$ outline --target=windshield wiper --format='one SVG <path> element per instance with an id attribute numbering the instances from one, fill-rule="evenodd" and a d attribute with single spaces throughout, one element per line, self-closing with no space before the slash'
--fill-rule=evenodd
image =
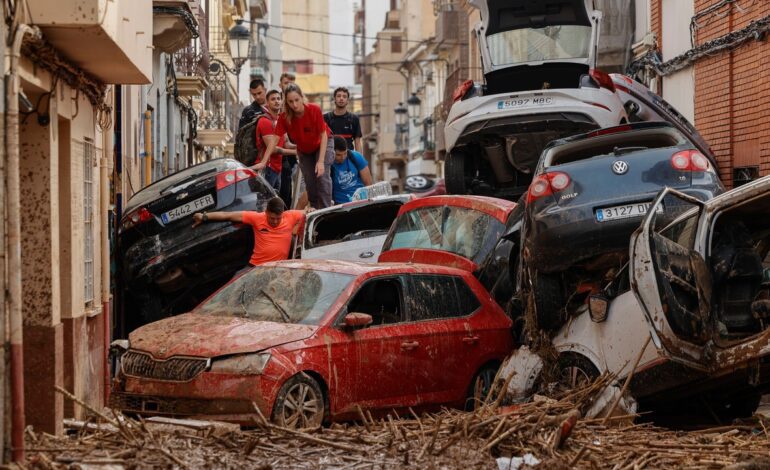
<path id="1" fill-rule="evenodd" d="M 286 310 L 277 303 L 264 289 L 260 289 L 261 293 L 274 305 L 281 315 L 285 323 L 290 323 L 290 317 Z"/>
<path id="2" fill-rule="evenodd" d="M 245 285 L 239 297 L 240 305 L 243 310 L 244 317 L 248 317 L 248 312 L 245 303 L 245 297 L 246 289 Z"/>

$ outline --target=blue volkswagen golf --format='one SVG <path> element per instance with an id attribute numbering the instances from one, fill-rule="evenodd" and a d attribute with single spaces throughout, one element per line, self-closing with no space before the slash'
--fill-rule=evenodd
<path id="1" fill-rule="evenodd" d="M 542 153 L 531 184 L 524 198 L 526 202 L 522 232 L 522 260 L 532 285 L 539 327 L 552 330 L 564 322 L 570 303 L 579 303 L 627 262 L 629 238 L 645 214 L 656 194 L 664 187 L 671 187 L 706 201 L 724 191 L 713 156 L 701 149 L 672 125 L 661 122 L 644 122 L 603 129 L 551 142 Z M 664 207 L 662 221 L 671 220 L 680 212 L 677 207 Z"/>

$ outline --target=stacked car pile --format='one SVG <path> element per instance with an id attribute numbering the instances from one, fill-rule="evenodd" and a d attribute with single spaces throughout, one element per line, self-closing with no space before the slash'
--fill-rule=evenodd
<path id="1" fill-rule="evenodd" d="M 770 178 L 724 193 L 713 154 L 694 128 L 664 101 L 629 78 L 595 70 L 600 15 L 589 0 L 514 1 L 474 0 L 484 21 L 477 27 L 487 84 L 465 83 L 458 91 L 447 125 L 446 190 L 460 195 L 423 197 L 395 196 L 351 203 L 319 211 L 309 218 L 292 254 L 298 260 L 266 264 L 225 285 L 191 312 L 142 327 L 123 342 L 112 404 L 130 413 L 212 417 L 250 423 L 257 413 L 291 427 L 310 427 L 330 420 L 357 419 L 379 413 L 466 405 L 487 392 L 499 367 L 514 347 L 531 341 L 533 331 L 544 333 L 556 355 L 557 376 L 574 386 L 610 371 L 643 406 L 684 410 L 693 402 L 718 419 L 751 413 L 766 388 L 770 349 Z M 171 228 L 189 222 L 184 216 L 196 208 L 255 206 L 271 193 L 262 180 L 228 160 L 189 169 L 139 198 L 123 223 L 124 271 L 149 307 L 161 291 L 164 316 L 192 292 L 203 296 L 205 280 L 219 273 L 224 258 L 241 256 L 213 231 L 185 248 L 174 243 Z M 525 397 L 546 368 L 535 359 L 521 389 Z M 210 230 L 230 234 L 240 230 L 227 224 L 210 224 Z M 204 241 L 217 255 L 202 252 Z"/>

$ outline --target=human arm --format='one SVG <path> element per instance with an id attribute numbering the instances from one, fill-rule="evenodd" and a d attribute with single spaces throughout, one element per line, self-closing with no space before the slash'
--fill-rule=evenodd
<path id="1" fill-rule="evenodd" d="M 361 141 L 362 137 L 362 132 L 359 117 L 355 114 L 353 114 L 353 138 L 354 150 L 358 152 L 363 152 L 362 143 Z"/>
<path id="2" fill-rule="evenodd" d="M 362 148 L 361 137 L 357 137 L 355 138 L 354 139 L 354 150 L 359 151 L 357 152 L 362 152 L 363 150 Z"/>
<path id="3" fill-rule="evenodd" d="M 359 175 L 361 179 L 364 186 L 368 186 L 372 185 L 372 177 L 371 172 L 368 166 L 359 171 Z"/>
<path id="4" fill-rule="evenodd" d="M 258 171 L 263 169 L 266 167 L 269 157 L 275 152 L 276 146 L 278 142 L 278 137 L 274 135 L 263 135 L 262 138 L 265 145 L 265 150 L 263 153 L 261 160 L 251 167 L 253 169 Z"/>
<path id="5" fill-rule="evenodd" d="M 243 222 L 243 212 L 199 212 L 193 214 L 193 229 L 202 223 L 214 221 L 227 221 L 237 223 Z"/>
<path id="6" fill-rule="evenodd" d="M 327 142 L 328 144 L 328 136 L 326 132 L 326 128 L 322 129 L 320 145 L 318 152 L 318 158 L 316 163 L 315 172 L 316 177 L 320 177 L 324 174 L 325 168 L 324 159 L 325 161 Z"/>

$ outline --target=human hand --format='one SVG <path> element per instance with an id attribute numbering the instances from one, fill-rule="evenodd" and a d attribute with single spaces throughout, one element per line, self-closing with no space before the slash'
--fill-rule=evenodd
<path id="1" fill-rule="evenodd" d="M 204 219 L 202 213 L 194 213 L 193 216 L 193 223 L 192 227 L 194 228 L 203 223 Z"/>
<path id="2" fill-rule="evenodd" d="M 315 173 L 316 177 L 320 177 L 324 175 L 325 169 L 324 163 L 320 160 L 316 165 L 315 169 Z"/>

